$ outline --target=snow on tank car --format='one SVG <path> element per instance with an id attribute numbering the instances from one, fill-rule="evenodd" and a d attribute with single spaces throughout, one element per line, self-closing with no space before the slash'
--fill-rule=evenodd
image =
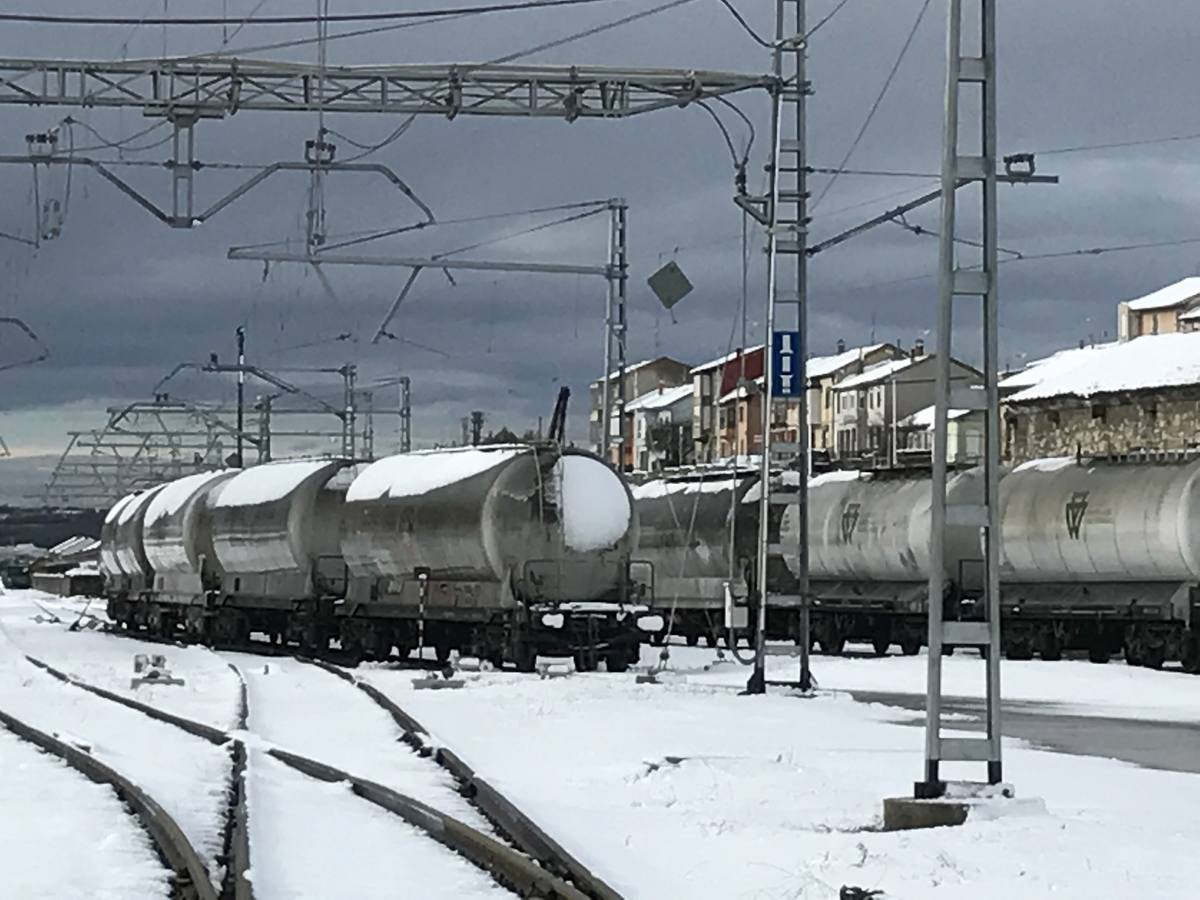
<path id="1" fill-rule="evenodd" d="M 523 670 L 532 669 L 537 655 L 574 655 L 578 668 L 592 668 L 601 656 L 610 670 L 626 668 L 637 656 L 638 622 L 645 614 L 646 586 L 632 581 L 631 562 L 637 531 L 629 489 L 621 477 L 594 455 L 551 445 L 499 445 L 409 453 L 380 460 L 365 468 L 349 487 L 343 512 L 341 546 L 350 574 L 347 617 L 340 622 L 343 645 L 362 648 L 371 656 L 397 645 L 403 655 L 419 643 L 433 645 L 444 660 L 454 648 L 498 663 L 508 658 Z"/>
<path id="2" fill-rule="evenodd" d="M 287 460 L 263 464 L 241 471 L 209 498 L 214 575 L 219 579 L 217 607 L 211 621 L 212 636 L 221 643 L 241 643 L 252 630 L 297 640 L 306 651 L 316 651 L 327 646 L 334 601 L 344 595 L 345 577 L 339 542 L 339 516 L 346 485 L 330 485 L 349 460 L 324 458 Z"/>
<path id="3" fill-rule="evenodd" d="M 932 483 L 928 474 L 901 474 L 839 470 L 815 476 L 809 481 L 809 572 L 815 635 L 826 652 L 840 653 L 847 639 L 869 641 L 880 655 L 897 641 L 906 654 L 918 653 L 926 629 L 927 587 L 931 563 L 930 550 Z M 982 552 L 977 527 L 955 524 L 951 514 L 945 537 L 948 563 L 944 578 L 956 602 L 978 594 Z M 983 484 L 980 470 L 952 472 L 947 487 L 947 508 L 977 504 L 982 496 Z M 798 575 L 798 506 L 794 503 L 786 508 L 781 533 L 785 559 L 793 572 Z"/>

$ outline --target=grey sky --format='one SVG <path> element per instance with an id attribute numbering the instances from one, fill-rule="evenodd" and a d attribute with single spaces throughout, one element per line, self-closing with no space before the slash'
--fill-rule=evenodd
<path id="1" fill-rule="evenodd" d="M 589 380 L 599 374 L 604 283 L 581 278 L 463 273 L 453 290 L 440 275 L 425 274 L 392 329 L 450 356 L 401 345 L 368 346 L 370 334 L 398 289 L 404 271 L 334 269 L 335 302 L 302 267 L 276 266 L 264 283 L 259 264 L 225 261 L 228 246 L 302 235 L 305 176 L 279 176 L 195 232 L 170 232 L 92 174 L 76 168 L 64 234 L 37 251 L 0 240 L 0 314 L 23 316 L 53 349 L 51 364 L 0 373 L 0 433 L 18 455 L 58 451 L 66 429 L 98 426 L 105 406 L 142 397 L 177 361 L 231 353 L 233 328 L 245 322 L 254 359 L 275 365 L 360 363 L 368 379 L 401 369 L 412 376 L 417 442 L 451 439 L 469 409 L 485 409 L 493 426 L 526 427 L 550 411 L 557 379 L 573 387 L 578 424 Z M 739 215 L 730 201 L 733 169 L 717 131 L 702 111 L 686 108 L 624 122 L 533 122 L 421 119 L 400 139 L 371 157 L 394 168 L 444 218 L 617 196 L 629 199 L 633 298 L 630 359 L 664 353 L 697 363 L 727 350 L 740 286 Z M 1108 0 L 1011 0 L 999 8 L 1001 153 L 1200 132 L 1200 123 L 1182 89 L 1194 67 L 1194 5 L 1167 0 L 1148 5 Z M 1200 141 L 1039 157 L 1039 170 L 1062 175 L 1061 186 L 1001 188 L 1001 244 L 1028 253 L 1192 237 L 1200 195 L 1193 158 Z M 1200 245 L 1003 266 L 1002 353 L 1016 362 L 1113 329 L 1114 303 L 1197 271 Z M 888 225 L 812 260 L 812 348 L 876 337 L 910 342 L 931 326 L 934 281 L 911 279 L 933 271 L 937 242 Z M 860 125 L 921 4 L 921 0 L 851 0 L 811 45 L 811 162 L 835 165 Z M 744 35 L 717 0 L 696 0 L 688 6 L 537 56 L 529 61 L 766 70 L 766 53 Z M 331 63 L 478 61 L 652 6 L 650 0 L 630 0 L 596 7 L 470 19 L 330 44 Z M 945 2 L 935 0 L 851 166 L 934 173 L 940 138 Z M 316 127 L 313 115 L 245 115 L 197 127 L 198 156 L 208 162 L 296 159 Z M 161 53 L 161 29 L 92 29 L 6 25 L 0 36 L 4 56 L 120 57 Z M 812 232 L 820 238 L 929 187 L 921 180 L 846 175 L 817 209 Z M 331 232 L 413 220 L 409 207 L 377 179 L 335 175 L 328 184 Z M 5 107 L 2 153 L 24 152 L 24 133 L 49 127 L 69 112 L 113 138 L 150 125 L 137 113 Z M 601 221 L 559 233 L 543 232 L 487 252 L 602 262 L 605 232 Z M 29 233 L 32 214 L 28 167 L 0 168 L 0 231 Z M 671 318 L 656 311 L 644 278 L 673 255 L 698 287 Z M 380 117 L 339 118 L 331 126 L 363 142 L 377 141 L 399 123 Z M 446 249 L 487 233 L 479 227 L 388 245 L 395 251 Z M 170 54 L 217 47 L 221 29 L 177 30 L 167 36 Z M 162 12 L 159 1 L 132 4 L 58 3 L 53 11 L 128 14 Z M 306 35 L 304 29 L 245 28 L 233 43 L 239 47 Z M 760 178 L 766 107 L 762 97 L 739 100 L 760 130 L 751 182 Z M 238 176 L 205 170 L 196 182 L 204 200 L 228 190 Z M 773 2 L 739 0 L 738 5 L 761 32 L 770 31 Z M 140 169 L 130 178 L 165 204 L 167 173 Z M 752 262 L 751 320 L 756 333 L 763 301 L 761 253 Z M 279 355 L 280 348 L 345 332 L 363 339 Z M 221 2 L 171 3 L 170 13 L 220 14 Z M 382 0 L 333 0 L 334 12 L 392 8 Z M 314 4 L 268 0 L 261 13 L 311 12 Z M 229 385 L 180 382 L 180 390 L 229 393 Z M 41 191 L 62 191 L 62 170 L 42 175 Z M 810 0 L 811 21 L 833 8 L 833 0 Z M 15 336 L 0 332 L 0 354 L 19 353 Z M 315 50 L 307 47 L 273 54 L 312 61 Z M 936 228 L 933 204 L 911 221 Z M 255 3 L 229 0 L 231 19 Z M 164 160 L 164 147 L 141 156 Z M 745 132 L 730 118 L 736 141 Z"/>

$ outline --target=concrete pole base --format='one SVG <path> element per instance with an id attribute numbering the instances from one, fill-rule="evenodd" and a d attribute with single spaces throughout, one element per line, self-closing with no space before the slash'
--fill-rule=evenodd
<path id="1" fill-rule="evenodd" d="M 883 801 L 883 826 L 885 831 L 893 831 L 963 825 L 967 821 L 969 810 L 967 802 L 957 800 L 904 798 L 888 798 Z"/>

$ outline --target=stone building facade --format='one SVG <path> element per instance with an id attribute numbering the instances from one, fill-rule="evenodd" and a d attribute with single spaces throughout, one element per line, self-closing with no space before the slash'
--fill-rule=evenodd
<path id="1" fill-rule="evenodd" d="M 1038 458 L 1081 454 L 1085 456 L 1119 454 L 1142 450 L 1157 451 L 1183 450 L 1200 446 L 1200 384 L 1187 389 L 1172 388 L 1152 389 L 1086 398 L 1066 397 L 1008 404 L 1004 412 L 1005 457 L 1015 464 Z"/>

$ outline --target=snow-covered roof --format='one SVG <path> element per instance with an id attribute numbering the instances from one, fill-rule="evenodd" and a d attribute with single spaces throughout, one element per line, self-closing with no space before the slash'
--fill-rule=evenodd
<path id="1" fill-rule="evenodd" d="M 747 384 L 743 384 L 736 387 L 724 395 L 718 398 L 717 403 L 722 404 L 737 399 L 745 399 L 752 394 Z M 747 381 L 761 387 L 765 383 L 762 375 L 757 378 Z"/>
<path id="2" fill-rule="evenodd" d="M 868 386 L 884 380 L 914 365 L 932 357 L 922 356 L 914 359 L 909 357 L 882 362 L 868 368 L 861 373 L 849 377 L 833 385 L 833 390 L 838 390 Z"/>
<path id="3" fill-rule="evenodd" d="M 934 425 L 935 406 L 931 405 L 903 418 L 897 423 L 900 428 L 921 428 L 932 429 Z M 954 420 L 969 414 L 970 410 L 962 409 L 949 409 L 947 418 Z"/>
<path id="4" fill-rule="evenodd" d="M 647 366 L 660 362 L 675 363 L 679 365 L 687 365 L 669 357 L 656 357 L 654 358 L 642 360 L 635 363 L 627 363 L 624 369 L 625 375 L 628 375 Z M 609 381 L 617 378 L 618 370 L 613 369 L 608 376 Z M 591 383 L 597 385 L 601 384 L 604 379 L 598 378 Z"/>
<path id="5" fill-rule="evenodd" d="M 690 370 L 690 375 L 695 375 L 707 371 L 721 367 L 735 360 L 741 355 L 748 355 L 761 351 L 764 346 L 760 344 L 744 349 L 739 349 L 718 358 L 695 367 Z"/>
<path id="6" fill-rule="evenodd" d="M 1058 351 L 1048 357 L 1029 362 L 1024 369 L 1000 380 L 999 389 L 1003 392 L 1011 392 L 1035 386 L 1045 379 L 1053 377 L 1059 373 L 1079 364 L 1084 356 L 1114 345 L 1113 343 L 1080 347 L 1073 347 Z"/>
<path id="7" fill-rule="evenodd" d="M 56 557 L 67 556 L 83 552 L 89 552 L 99 547 L 99 541 L 85 536 L 73 536 L 50 548 L 47 552 L 48 556 Z"/>
<path id="8" fill-rule="evenodd" d="M 348 488 L 346 502 L 376 500 L 386 497 L 417 496 L 485 472 L 529 451 L 528 445 L 496 445 L 485 447 L 456 448 L 420 451 L 383 458 L 367 466 Z"/>
<path id="9" fill-rule="evenodd" d="M 1200 332 L 1138 337 L 1129 341 L 1088 348 L 1093 352 L 1075 354 L 1066 362 L 1043 374 L 1036 384 L 1013 395 L 1008 399 L 1018 402 L 1068 395 L 1086 397 L 1096 394 L 1200 384 Z"/>
<path id="10" fill-rule="evenodd" d="M 663 409 L 670 407 L 693 394 L 693 385 L 689 383 L 675 387 L 664 387 L 647 393 L 631 401 L 625 405 L 626 412 L 647 411 Z"/>
<path id="11" fill-rule="evenodd" d="M 886 346 L 885 342 L 849 349 L 833 355 L 812 357 L 808 360 L 806 374 L 809 379 L 825 377 Z"/>
<path id="12" fill-rule="evenodd" d="M 341 461 L 326 459 L 285 460 L 254 466 L 243 471 L 228 482 L 214 503 L 215 507 L 244 507 L 268 503 L 284 498 L 310 477 L 324 469 L 339 466 Z"/>
<path id="13" fill-rule="evenodd" d="M 1128 309 L 1135 311 L 1142 311 L 1173 308 L 1184 304 L 1200 296 L 1200 276 L 1190 276 L 1141 297 L 1127 301 Z"/>

